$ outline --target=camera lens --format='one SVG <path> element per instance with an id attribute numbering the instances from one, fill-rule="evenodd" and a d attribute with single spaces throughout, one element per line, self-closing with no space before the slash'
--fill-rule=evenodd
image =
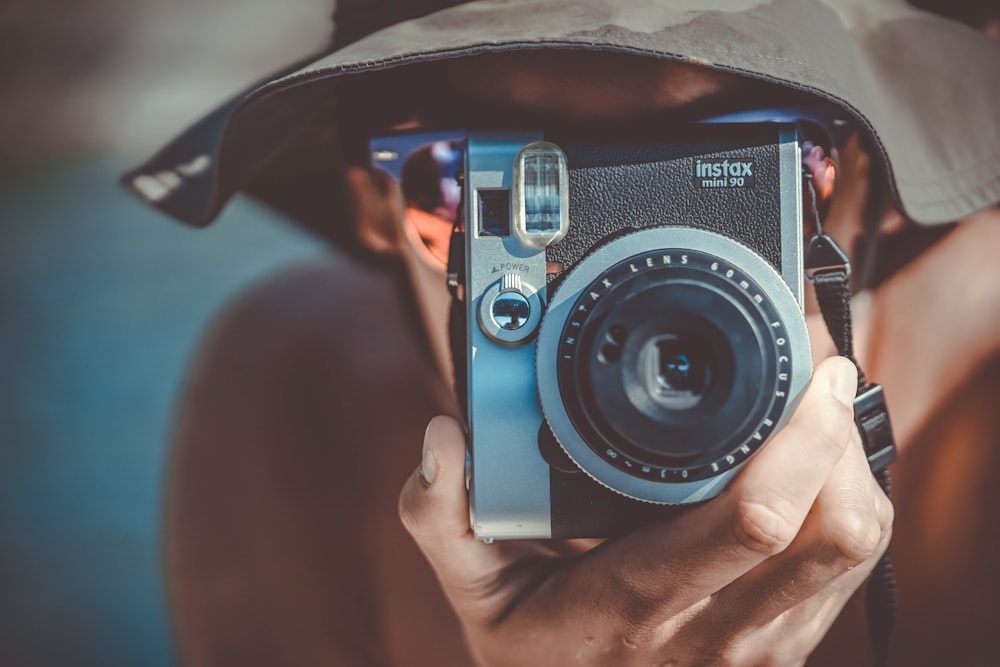
<path id="1" fill-rule="evenodd" d="M 758 430 L 773 406 L 778 362 L 771 326 L 741 280 L 734 280 L 735 271 L 705 269 L 720 264 L 710 261 L 663 266 L 660 253 L 653 258 L 638 257 L 602 272 L 586 290 L 563 336 L 574 344 L 562 351 L 559 381 L 563 401 L 574 426 L 591 448 L 617 462 L 630 461 L 638 465 L 693 469 L 706 467 L 740 447 Z"/>
<path id="2" fill-rule="evenodd" d="M 792 401 L 808 381 L 809 345 L 800 304 L 780 274 L 753 250 L 709 231 L 666 226 L 641 230 L 608 239 L 563 275 L 552 294 L 540 329 L 536 359 L 539 400 L 551 432 L 572 460 L 595 481 L 630 498 L 658 503 L 690 503 L 710 498 L 783 422 Z"/>
<path id="3" fill-rule="evenodd" d="M 692 368 L 692 355 L 680 348 L 676 339 L 670 337 L 669 341 L 658 341 L 656 345 L 656 356 L 658 360 L 658 380 L 662 386 L 675 392 L 683 391 L 692 394 L 700 394 L 707 382 L 702 378 L 705 374 L 704 370 L 700 368 L 702 359 L 696 357 L 694 362 L 699 368 Z"/>
<path id="4" fill-rule="evenodd" d="M 690 332 L 670 333 L 649 339 L 640 352 L 641 373 L 646 383 L 646 391 L 662 405 L 670 409 L 686 409 L 694 406 L 702 399 L 711 382 L 714 364 L 712 349 Z"/>
<path id="5" fill-rule="evenodd" d="M 730 445 L 733 435 L 756 410 L 764 372 L 760 338 L 748 322 L 746 311 L 715 286 L 687 279 L 635 284 L 633 292 L 606 304 L 608 313 L 599 313 L 582 327 L 581 350 L 573 380 L 581 415 L 587 427 L 599 435 L 599 443 L 610 442 L 616 450 L 632 452 L 644 460 L 668 460 L 688 462 L 711 456 Z M 596 343 L 609 337 L 612 329 L 628 333 L 615 356 Z"/>

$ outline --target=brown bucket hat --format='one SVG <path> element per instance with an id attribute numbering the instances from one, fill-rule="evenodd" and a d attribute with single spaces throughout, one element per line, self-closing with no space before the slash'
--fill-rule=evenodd
<path id="1" fill-rule="evenodd" d="M 175 218 L 197 227 L 209 224 L 233 194 L 242 190 L 301 220 L 307 218 L 307 207 L 316 203 L 315 193 L 339 160 L 324 139 L 329 133 L 340 82 L 393 68 L 477 54 L 548 48 L 619 52 L 694 63 L 808 92 L 841 105 L 866 129 L 884 164 L 892 194 L 906 215 L 920 224 L 951 222 L 1000 201 L 1000 40 L 992 40 L 963 25 L 889 0 L 479 0 L 339 0 L 336 15 L 337 31 L 330 49 L 295 64 L 233 98 L 199 121 L 122 180 L 136 193 Z"/>

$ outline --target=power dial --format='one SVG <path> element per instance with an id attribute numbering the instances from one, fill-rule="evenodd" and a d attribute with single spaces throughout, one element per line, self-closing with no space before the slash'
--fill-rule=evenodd
<path id="1" fill-rule="evenodd" d="M 530 340 L 537 330 L 541 317 L 542 303 L 537 289 L 523 281 L 519 274 L 508 273 L 488 288 L 482 298 L 479 309 L 479 324 L 482 331 L 495 342 L 505 345 L 518 345 Z"/>

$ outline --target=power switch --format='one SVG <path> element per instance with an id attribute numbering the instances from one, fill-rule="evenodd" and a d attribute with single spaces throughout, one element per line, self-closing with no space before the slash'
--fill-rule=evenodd
<path id="1" fill-rule="evenodd" d="M 528 340 L 536 331 L 540 320 L 541 310 L 541 302 L 537 291 L 526 286 L 518 274 L 505 274 L 502 279 L 491 286 L 483 296 L 479 310 L 479 325 L 483 332 L 496 342 L 508 345 L 518 345 Z"/>
<path id="2" fill-rule="evenodd" d="M 531 307 L 529 300 L 523 295 L 520 276 L 515 274 L 507 274 L 502 278 L 500 292 L 492 299 L 491 310 L 491 316 L 498 327 L 503 330 L 514 331 L 523 327 L 530 317 Z"/>

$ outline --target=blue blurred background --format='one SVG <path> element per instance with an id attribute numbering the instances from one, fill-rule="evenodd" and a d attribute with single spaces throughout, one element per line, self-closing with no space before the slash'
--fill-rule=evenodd
<path id="1" fill-rule="evenodd" d="M 250 201 L 235 201 L 212 228 L 187 230 L 145 207 L 117 186 L 117 177 L 209 107 L 256 78 L 318 47 L 328 37 L 329 0 L 174 0 L 80 0 L 70 3 L 6 0 L 0 7 L 0 576 L 0 665 L 173 665 L 161 569 L 161 509 L 172 411 L 193 348 L 215 312 L 238 291 L 269 273 L 327 251 L 321 244 Z"/>

